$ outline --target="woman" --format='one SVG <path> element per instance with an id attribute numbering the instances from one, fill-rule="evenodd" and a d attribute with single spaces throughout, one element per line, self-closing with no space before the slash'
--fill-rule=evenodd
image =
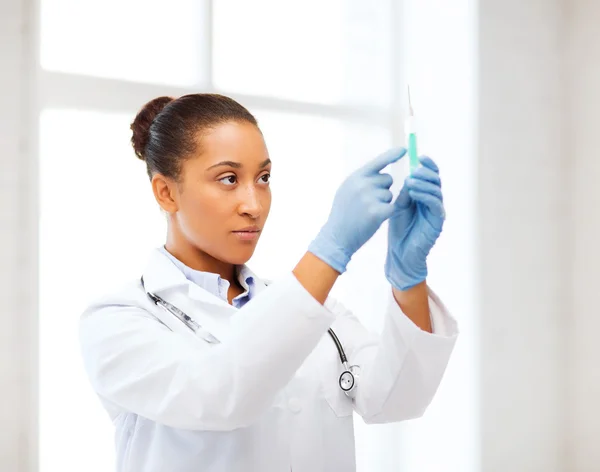
<path id="1" fill-rule="evenodd" d="M 276 471 L 355 471 L 353 410 L 370 423 L 392 422 L 421 416 L 434 395 L 443 374 L 457 335 L 456 324 L 426 285 L 426 257 L 441 232 L 444 216 L 438 169 L 430 158 L 421 158 L 422 166 L 406 181 L 398 198 L 392 203 L 392 178 L 381 170 L 402 157 L 405 150 L 389 150 L 349 176 L 337 190 L 328 220 L 292 272 L 269 285 L 244 265 L 252 255 L 269 214 L 271 195 L 269 187 L 271 160 L 254 116 L 234 100 L 219 95 L 197 94 L 176 98 L 160 97 L 146 104 L 132 123 L 132 143 L 138 157 L 145 161 L 155 198 L 168 217 L 167 243 L 152 254 L 142 277 L 120 291 L 93 304 L 82 316 L 80 336 L 85 366 L 93 386 L 115 425 L 118 470 L 123 472 Z M 389 218 L 389 245 L 385 271 L 391 287 L 384 331 L 379 335 L 370 334 L 348 310 L 327 296 L 353 255 Z M 341 351 L 328 330 L 331 326 L 341 345 Z"/>

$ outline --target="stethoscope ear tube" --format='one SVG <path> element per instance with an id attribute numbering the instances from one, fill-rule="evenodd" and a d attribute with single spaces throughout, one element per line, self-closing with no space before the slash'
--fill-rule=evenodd
<path id="1" fill-rule="evenodd" d="M 347 364 L 347 360 L 344 349 L 343 348 L 337 336 L 333 330 L 333 329 L 329 328 L 328 331 L 329 334 L 333 340 L 335 344 L 339 354 L 340 358 L 342 364 Z"/>

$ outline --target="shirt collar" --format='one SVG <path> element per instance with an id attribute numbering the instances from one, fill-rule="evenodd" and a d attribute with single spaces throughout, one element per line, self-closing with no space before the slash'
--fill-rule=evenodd
<path id="1" fill-rule="evenodd" d="M 170 260 L 180 271 L 184 275 L 186 279 L 192 282 L 211 293 L 226 299 L 229 282 L 221 278 L 219 274 L 195 270 L 186 265 L 166 250 L 162 245 L 158 250 Z M 238 280 L 247 293 L 251 291 L 255 284 L 255 276 L 253 272 L 244 265 L 236 267 Z"/>
<path id="2" fill-rule="evenodd" d="M 244 265 L 242 266 L 238 266 L 238 280 L 242 286 L 246 291 L 250 291 L 255 284 L 255 276 L 253 272 Z"/>

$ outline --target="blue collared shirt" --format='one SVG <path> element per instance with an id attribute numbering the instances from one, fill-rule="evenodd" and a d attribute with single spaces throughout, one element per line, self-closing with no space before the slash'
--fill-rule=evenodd
<path id="1" fill-rule="evenodd" d="M 163 245 L 158 249 L 171 260 L 174 264 L 185 276 L 190 281 L 225 301 L 228 301 L 227 295 L 230 284 L 218 274 L 200 271 L 190 268 L 176 258 L 166 250 Z M 255 282 L 252 275 L 246 266 L 239 266 L 236 268 L 238 275 L 238 279 L 245 292 L 236 297 L 232 301 L 232 306 L 239 309 L 245 305 L 255 294 Z"/>

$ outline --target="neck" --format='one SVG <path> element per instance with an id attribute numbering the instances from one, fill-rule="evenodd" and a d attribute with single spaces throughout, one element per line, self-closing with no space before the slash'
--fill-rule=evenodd
<path id="1" fill-rule="evenodd" d="M 237 286 L 236 267 L 235 265 L 221 261 L 213 257 L 189 243 L 182 235 L 169 228 L 165 246 L 166 250 L 183 263 L 192 269 L 200 271 L 218 274 L 221 278 L 228 281 L 231 286 Z"/>

